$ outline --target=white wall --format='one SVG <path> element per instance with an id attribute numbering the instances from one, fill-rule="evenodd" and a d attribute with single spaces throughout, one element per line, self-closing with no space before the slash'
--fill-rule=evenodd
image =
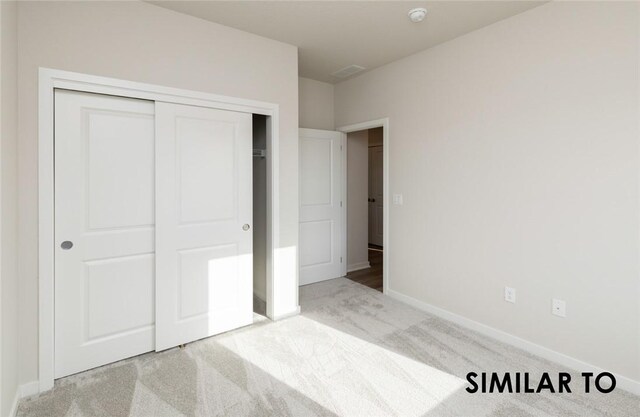
<path id="1" fill-rule="evenodd" d="M 37 347 L 38 336 L 37 209 L 37 86 L 38 66 L 47 67 L 277 103 L 280 107 L 280 218 L 279 222 L 280 240 L 275 262 L 278 268 L 275 279 L 276 293 L 274 305 L 276 315 L 289 313 L 297 309 L 298 179 L 298 96 L 297 51 L 295 47 L 177 13 L 142 2 L 20 2 L 18 7 L 19 65 L 19 195 L 20 307 L 20 378 L 23 383 L 38 379 Z"/>
<path id="2" fill-rule="evenodd" d="M 638 2 L 552 2 L 336 85 L 335 113 L 338 126 L 384 117 L 390 117 L 390 192 L 404 194 L 404 206 L 390 206 L 390 289 L 501 330 L 578 359 L 640 381 L 639 182 L 639 17 Z M 550 315 L 552 297 L 567 301 L 567 318 Z M 503 286 L 517 288 L 517 304 L 503 302 Z"/>
<path id="3" fill-rule="evenodd" d="M 3 1 L 0 6 L 0 182 L 0 335 L 0 416 L 9 416 L 18 391 L 18 298 L 17 247 L 17 89 L 17 10 L 16 3 Z"/>
<path id="4" fill-rule="evenodd" d="M 306 78 L 299 77 L 299 127 L 326 130 L 334 130 L 334 85 Z"/>
<path id="5" fill-rule="evenodd" d="M 347 133 L 347 261 L 347 272 L 369 266 L 368 257 L 368 150 L 369 134 L 367 130 Z"/>

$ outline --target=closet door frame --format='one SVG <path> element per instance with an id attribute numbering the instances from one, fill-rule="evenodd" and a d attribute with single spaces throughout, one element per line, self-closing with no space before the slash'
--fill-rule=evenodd
<path id="1" fill-rule="evenodd" d="M 297 281 L 292 283 L 278 282 L 279 288 L 275 289 L 273 277 L 285 273 L 290 269 L 282 256 L 276 256 L 280 244 L 279 211 L 279 105 L 271 103 L 135 82 L 47 68 L 39 68 L 39 113 L 38 164 L 39 230 L 38 257 L 39 279 L 39 371 L 38 390 L 29 394 L 47 391 L 54 386 L 54 278 L 54 249 L 55 245 L 54 228 L 54 91 L 60 89 L 195 106 L 270 116 L 267 123 L 267 253 L 267 316 L 274 321 L 298 313 L 300 309 L 282 314 L 273 314 L 280 311 L 274 304 L 276 291 L 290 292 L 281 286 L 298 285 Z"/>

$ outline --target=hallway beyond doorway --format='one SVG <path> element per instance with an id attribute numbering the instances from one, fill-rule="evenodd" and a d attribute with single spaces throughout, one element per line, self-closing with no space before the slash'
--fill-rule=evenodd
<path id="1" fill-rule="evenodd" d="M 370 264 L 370 268 L 363 269 L 351 272 L 346 275 L 346 278 L 381 292 L 383 291 L 383 252 L 381 248 L 375 245 L 369 245 L 368 254 L 368 259 Z"/>

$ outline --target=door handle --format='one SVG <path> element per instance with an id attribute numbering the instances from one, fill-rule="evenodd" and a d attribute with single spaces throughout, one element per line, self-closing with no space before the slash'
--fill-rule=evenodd
<path id="1" fill-rule="evenodd" d="M 248 224 L 244 224 L 242 227 L 243 231 L 248 231 L 250 229 L 250 225 Z"/>
<path id="2" fill-rule="evenodd" d="M 73 246 L 73 242 L 69 241 L 63 241 L 60 246 L 64 250 L 68 250 L 72 248 Z"/>
<path id="3" fill-rule="evenodd" d="M 375 198 L 373 198 L 369 200 L 372 202 L 375 202 Z"/>

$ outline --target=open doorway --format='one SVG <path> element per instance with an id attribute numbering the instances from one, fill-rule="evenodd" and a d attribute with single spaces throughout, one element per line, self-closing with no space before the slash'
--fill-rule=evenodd
<path id="1" fill-rule="evenodd" d="M 267 158 L 268 138 L 267 115 L 253 114 L 252 122 L 253 130 L 253 161 L 252 165 L 253 181 L 253 285 L 253 313 L 267 317 L 267 188 L 267 176 L 268 162 Z M 254 316 L 254 321 L 258 318 Z"/>
<path id="2" fill-rule="evenodd" d="M 360 276 L 364 284 L 386 293 L 389 286 L 389 281 L 388 172 L 389 150 L 388 119 L 381 119 L 344 127 L 334 131 L 299 128 L 299 180 L 300 184 L 299 215 L 299 282 L 301 286 L 341 277 L 354 278 Z M 369 177 L 369 135 L 372 139 L 371 166 L 383 167 L 370 182 Z M 369 192 L 369 182 L 376 186 Z M 369 216 L 374 223 L 369 227 Z M 359 174 L 348 173 L 355 169 Z M 371 227 L 371 241 L 368 233 Z"/>
<path id="3" fill-rule="evenodd" d="M 348 133 L 346 142 L 347 146 L 347 228 L 347 278 L 366 286 L 382 292 L 383 288 L 383 255 L 384 251 L 383 238 L 384 234 L 383 225 L 384 212 L 383 201 L 383 127 L 377 127 Z"/>

